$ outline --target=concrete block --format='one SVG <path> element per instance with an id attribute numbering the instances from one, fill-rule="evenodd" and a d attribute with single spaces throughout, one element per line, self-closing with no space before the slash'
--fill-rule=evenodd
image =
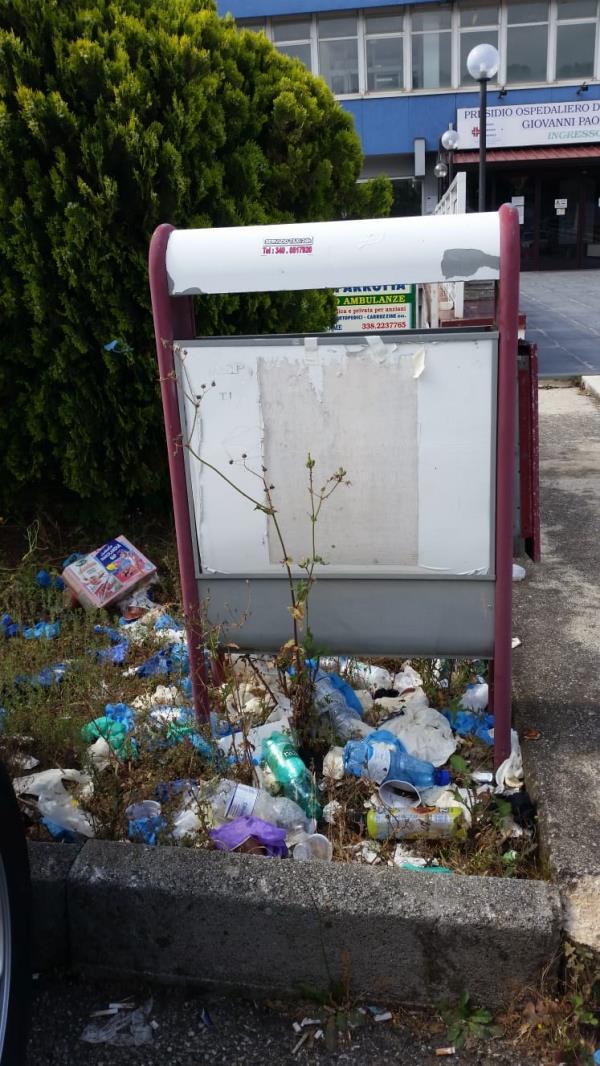
<path id="1" fill-rule="evenodd" d="M 476 1001 L 494 1006 L 507 1003 L 518 988 L 534 982 L 558 953 L 560 941 L 559 895 L 551 885 L 537 881 L 436 875 L 340 864 L 301 863 L 219 853 L 89 841 L 75 862 L 68 885 L 73 965 L 91 972 L 194 982 L 260 994 L 296 995 L 346 981 L 353 995 L 387 1002 L 422 1004 L 451 999 L 467 989 Z"/>
<path id="2" fill-rule="evenodd" d="M 32 966 L 34 971 L 41 971 L 68 964 L 67 881 L 69 872 L 80 850 L 80 845 L 37 842 L 29 842 L 28 846 L 32 891 Z"/>

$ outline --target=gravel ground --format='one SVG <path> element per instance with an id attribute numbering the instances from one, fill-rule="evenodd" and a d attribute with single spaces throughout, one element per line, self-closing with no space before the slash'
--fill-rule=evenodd
<path id="1" fill-rule="evenodd" d="M 498 1040 L 481 1046 L 479 1051 L 461 1052 L 449 1058 L 436 1058 L 435 1049 L 448 1044 L 443 1030 L 432 1017 L 428 1034 L 425 1029 L 417 1035 L 396 1020 L 353 1031 L 351 1043 L 329 1054 L 321 1041 L 292 1055 L 298 1037 L 292 1027 L 294 1020 L 320 1016 L 318 1007 L 259 1003 L 188 990 L 161 988 L 151 990 L 130 984 L 89 983 L 65 976 L 41 977 L 35 983 L 28 1066 L 195 1066 L 202 1063 L 236 1066 L 281 1066 L 326 1063 L 330 1066 L 353 1064 L 357 1066 L 428 1066 L 445 1061 L 475 1066 L 539 1066 L 539 1060 L 524 1056 L 511 1045 Z M 157 1024 L 151 1044 L 135 1047 L 118 1047 L 81 1042 L 81 1035 L 92 1011 L 108 1007 L 108 1002 L 133 997 L 136 1006 L 144 1002 L 152 994 L 153 1006 L 150 1016 Z M 205 1027 L 201 1017 L 206 1008 L 213 1024 Z"/>

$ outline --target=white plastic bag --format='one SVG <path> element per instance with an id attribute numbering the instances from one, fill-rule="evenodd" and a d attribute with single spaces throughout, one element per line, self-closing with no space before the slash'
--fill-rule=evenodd
<path id="1" fill-rule="evenodd" d="M 401 741 L 408 754 L 429 762 L 438 767 L 443 765 L 456 750 L 458 745 L 449 723 L 444 716 L 431 707 L 415 705 L 409 703 L 402 714 L 380 724 L 379 728 L 389 731 Z"/>

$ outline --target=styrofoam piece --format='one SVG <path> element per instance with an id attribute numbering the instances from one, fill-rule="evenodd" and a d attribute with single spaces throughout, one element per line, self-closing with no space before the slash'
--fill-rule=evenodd
<path id="1" fill-rule="evenodd" d="M 500 242 L 498 213 L 492 212 L 472 215 L 426 216 L 242 227 L 175 230 L 169 236 L 165 263 L 171 296 L 200 294 L 313 289 L 388 284 L 390 278 L 401 277 L 404 283 L 443 282 L 498 279 Z"/>

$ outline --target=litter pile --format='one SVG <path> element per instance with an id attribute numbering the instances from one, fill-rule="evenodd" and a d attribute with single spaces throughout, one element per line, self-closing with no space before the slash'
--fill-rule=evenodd
<path id="1" fill-rule="evenodd" d="M 183 625 L 150 597 L 157 569 L 122 535 L 91 554 L 67 559 L 61 577 L 40 570 L 35 579 L 40 588 L 62 590 L 69 608 L 76 600 L 90 612 L 109 607 L 116 618 L 93 627 L 104 646 L 86 651 L 86 664 L 103 671 L 102 684 L 107 690 L 106 667 L 118 668 L 118 702 L 103 702 L 102 712 L 78 726 L 81 744 L 79 769 L 49 768 L 15 777 L 14 788 L 29 819 L 59 841 L 107 835 L 147 844 L 183 844 L 297 860 L 343 860 L 448 874 L 464 868 L 456 857 L 462 849 L 493 848 L 496 872 L 522 875 L 521 857 L 534 852 L 534 811 L 523 788 L 523 772 L 518 737 L 513 731 L 511 757 L 493 774 L 490 769 L 493 729 L 484 664 L 445 660 L 374 664 L 344 657 L 306 660 L 313 709 L 312 744 L 298 745 L 292 706 L 294 668 L 279 658 L 229 652 L 216 671 L 207 651 L 211 709 L 209 723 L 199 723 L 192 708 L 187 642 Z M 14 693 L 65 685 L 78 674 L 78 661 L 69 659 L 14 678 Z M 51 641 L 60 636 L 61 619 L 24 627 L 5 614 L 2 623 L 5 639 Z M 37 762 L 11 737 L 12 762 L 22 771 L 33 770 Z M 10 692 L 5 685 L 0 723 L 6 741 L 11 732 Z M 108 819 L 105 800 L 110 793 L 112 814 Z M 124 686 L 137 695 L 121 699 Z"/>

